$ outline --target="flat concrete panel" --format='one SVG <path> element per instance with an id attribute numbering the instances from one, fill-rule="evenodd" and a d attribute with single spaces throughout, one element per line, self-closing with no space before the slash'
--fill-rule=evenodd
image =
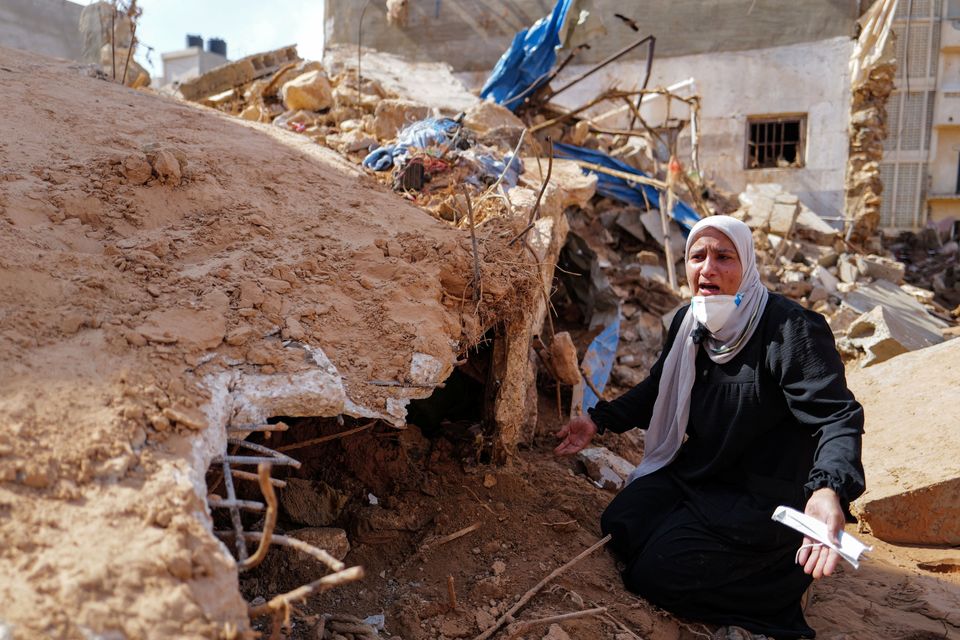
<path id="1" fill-rule="evenodd" d="M 78 25 L 83 6 L 66 0 L 1 0 L 0 5 L 0 46 L 14 48 L 49 56 L 75 60 L 81 60 L 82 40 Z"/>
<path id="2" fill-rule="evenodd" d="M 599 61 L 643 35 L 652 34 L 657 37 L 656 55 L 666 57 L 712 52 L 757 49 L 854 35 L 860 3 L 856 0 L 684 0 L 653 0 L 641 3 L 629 0 L 584 0 L 574 4 L 574 12 L 585 9 L 591 16 L 589 22 L 574 32 L 573 45 L 585 34 L 592 48 L 578 58 L 586 63 Z M 552 0 L 409 0 L 409 18 L 405 27 L 387 24 L 384 2 L 369 3 L 363 22 L 363 44 L 382 51 L 401 54 L 419 61 L 433 60 L 447 62 L 456 71 L 491 69 L 517 32 L 547 14 L 555 4 Z M 326 0 L 326 43 L 357 43 L 359 18 L 365 3 L 352 0 Z M 619 13 L 635 20 L 640 29 L 639 35 L 615 15 Z M 638 49 L 630 58 L 643 58 L 645 54 Z"/>

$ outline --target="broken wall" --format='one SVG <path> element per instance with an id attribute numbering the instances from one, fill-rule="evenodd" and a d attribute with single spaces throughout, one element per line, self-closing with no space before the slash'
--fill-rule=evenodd
<path id="1" fill-rule="evenodd" d="M 691 77 L 696 81 L 692 92 L 701 95 L 700 163 L 708 177 L 725 190 L 741 193 L 749 183 L 777 183 L 798 196 L 804 204 L 825 217 L 841 217 L 844 204 L 844 178 L 848 154 L 847 129 L 850 101 L 848 64 L 853 46 L 848 38 L 841 37 L 822 41 L 749 51 L 716 53 L 656 59 L 648 87 L 668 86 Z M 805 114 L 807 119 L 804 167 L 800 168 L 745 169 L 748 115 Z M 558 96 L 553 101 L 570 109 L 583 104 L 610 87 L 634 88 L 642 82 L 644 70 L 643 61 L 613 63 Z M 642 112 L 653 126 L 663 116 L 662 101 L 647 102 Z M 558 87 L 588 67 L 570 65 L 553 84 Z M 689 129 L 680 138 L 681 157 L 689 157 Z M 674 102 L 672 117 L 689 118 L 686 108 Z M 608 104 L 590 112 L 597 115 L 612 108 Z M 617 123 L 612 119 L 603 122 L 609 126 Z"/>
<path id="2" fill-rule="evenodd" d="M 642 33 L 656 35 L 658 56 L 675 56 L 765 48 L 853 35 L 861 4 L 858 0 L 764 0 L 660 0 L 638 4 L 629 0 L 582 0 L 574 4 L 573 16 L 583 9 L 591 17 L 575 35 L 572 44 L 587 36 L 592 48 L 578 59 L 586 63 L 598 62 L 636 39 L 636 33 L 613 14 L 619 13 L 635 20 Z M 461 0 L 408 0 L 406 24 L 387 24 L 385 2 L 370 2 L 363 20 L 363 44 L 385 52 L 398 53 L 417 61 L 438 60 L 449 63 L 456 71 L 492 69 L 519 30 L 527 28 L 552 9 L 553 0 L 483 0 L 468 2 Z M 326 0 L 326 44 L 356 44 L 360 16 L 367 3 L 350 0 Z M 631 55 L 636 59 L 645 56 L 639 49 Z"/>
<path id="3" fill-rule="evenodd" d="M 850 62 L 852 95 L 849 134 L 850 153 L 846 181 L 846 203 L 845 212 L 849 239 L 861 245 L 875 234 L 880 224 L 883 186 L 880 169 L 884 148 L 884 141 L 888 133 L 886 104 L 893 89 L 896 64 L 894 57 L 894 39 L 891 28 L 897 0 L 882 0 L 875 4 L 864 18 L 863 30 L 855 44 Z"/>

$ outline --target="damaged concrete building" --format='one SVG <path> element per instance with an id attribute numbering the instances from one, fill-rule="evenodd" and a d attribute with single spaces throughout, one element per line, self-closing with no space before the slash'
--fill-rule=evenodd
<path id="1" fill-rule="evenodd" d="M 706 176 L 728 192 L 742 192 L 747 184 L 778 183 L 839 228 L 850 194 L 844 180 L 885 155 L 869 195 L 881 211 L 879 226 L 886 231 L 916 230 L 931 222 L 957 219 L 957 153 L 950 150 L 960 114 L 955 112 L 951 74 L 957 55 L 959 4 L 937 0 L 889 3 L 894 13 L 883 18 L 893 24 L 898 67 L 887 119 L 870 121 L 880 146 L 864 161 L 846 143 L 864 120 L 851 113 L 851 62 L 862 25 L 857 22 L 874 3 L 862 0 L 798 2 L 783 0 L 771 2 L 651 2 L 640 7 L 622 0 L 586 0 L 575 4 L 565 48 L 589 44 L 557 78 L 560 84 L 648 33 L 656 36 L 656 59 L 649 86 L 672 86 L 702 97 L 700 155 Z M 479 86 L 518 28 L 547 13 L 549 2 L 523 0 L 511 3 L 409 2 L 401 21 L 388 20 L 380 3 L 371 4 L 362 29 L 364 45 L 421 60 L 444 60 L 471 86 Z M 642 46 L 553 100 L 571 108 L 609 87 L 635 88 L 643 81 L 646 51 Z M 356 44 L 361 6 L 346 0 L 328 0 L 326 42 Z M 642 112 L 655 120 L 663 117 L 662 107 L 650 102 Z M 680 145 L 689 144 L 689 132 L 684 133 Z"/>

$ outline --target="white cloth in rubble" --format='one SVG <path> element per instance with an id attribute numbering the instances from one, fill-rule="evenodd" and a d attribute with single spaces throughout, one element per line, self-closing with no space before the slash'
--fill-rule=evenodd
<path id="1" fill-rule="evenodd" d="M 664 361 L 651 420 L 646 433 L 644 457 L 628 478 L 628 483 L 663 468 L 675 458 L 683 442 L 688 422 L 690 401 L 695 378 L 697 353 L 699 345 L 695 343 L 693 335 L 699 324 L 693 314 L 688 311 L 681 323 L 670 350 Z M 751 230 L 746 224 L 730 216 L 718 215 L 704 218 L 693 227 L 687 239 L 685 259 L 689 259 L 690 248 L 700 234 L 708 228 L 717 229 L 729 238 L 736 248 L 742 267 L 742 277 L 738 292 L 740 303 L 720 329 L 707 335 L 703 345 L 712 361 L 721 364 L 734 358 L 749 341 L 757 327 L 768 297 L 768 292 L 760 280 Z"/>

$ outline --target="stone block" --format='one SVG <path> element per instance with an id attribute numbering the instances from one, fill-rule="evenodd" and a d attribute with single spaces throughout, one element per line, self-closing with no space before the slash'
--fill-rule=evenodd
<path id="1" fill-rule="evenodd" d="M 869 312 L 862 315 L 851 323 L 847 331 L 847 337 L 852 345 L 865 352 L 866 356 L 861 362 L 861 367 L 866 367 L 886 361 L 909 350 L 902 341 L 905 337 L 906 329 L 880 305 Z"/>
<path id="2" fill-rule="evenodd" d="M 525 124 L 507 108 L 490 101 L 479 101 L 465 111 L 464 126 L 480 134 L 484 134 L 499 127 L 515 127 L 524 128 Z"/>
<path id="3" fill-rule="evenodd" d="M 838 273 L 840 281 L 847 283 L 855 283 L 860 277 L 861 273 L 855 256 L 844 254 L 840 256 L 838 263 Z"/>
<path id="4" fill-rule="evenodd" d="M 247 83 L 275 72 L 281 66 L 299 59 L 295 45 L 245 57 L 215 68 L 195 78 L 183 82 L 179 87 L 180 93 L 188 100 L 198 100 Z"/>
<path id="5" fill-rule="evenodd" d="M 576 454 L 577 460 L 584 464 L 588 476 L 599 486 L 604 489 L 616 491 L 624 486 L 626 479 L 636 466 L 603 447 L 591 447 L 582 450 Z"/>
<path id="6" fill-rule="evenodd" d="M 578 384 L 581 380 L 577 351 L 569 332 L 564 331 L 556 333 L 550 347 L 551 360 L 559 382 L 568 385 Z"/>
<path id="7" fill-rule="evenodd" d="M 960 436 L 956 416 L 956 391 L 960 386 L 960 340 L 954 340 L 902 355 L 872 368 L 850 371 L 848 385 L 865 408 L 867 425 L 863 440 L 862 458 L 867 477 L 867 490 L 855 503 L 854 511 L 867 525 L 874 536 L 890 543 L 928 545 L 960 545 Z"/>
<path id="8" fill-rule="evenodd" d="M 373 132 L 376 137 L 381 140 L 391 140 L 395 138 L 400 130 L 411 123 L 421 121 L 430 115 L 429 107 L 409 100 L 393 99 L 383 99 L 376 105 Z"/>
<path id="9" fill-rule="evenodd" d="M 857 267 L 861 274 L 874 279 L 879 279 L 886 280 L 898 285 L 903 283 L 905 271 L 905 265 L 901 262 L 880 256 L 874 255 L 858 255 L 856 261 Z"/>
<path id="10" fill-rule="evenodd" d="M 323 71 L 313 70 L 300 75 L 284 84 L 281 88 L 282 101 L 288 110 L 320 111 L 330 108 L 333 103 L 332 87 Z"/>
<path id="11" fill-rule="evenodd" d="M 816 266 L 811 274 L 811 279 L 829 293 L 837 293 L 839 281 L 837 277 L 830 273 L 827 269 L 822 266 Z"/>

